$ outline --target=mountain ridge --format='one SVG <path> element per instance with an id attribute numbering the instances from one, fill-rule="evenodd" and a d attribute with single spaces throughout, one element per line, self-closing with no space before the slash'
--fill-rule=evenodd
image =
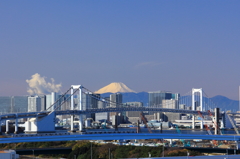
<path id="1" fill-rule="evenodd" d="M 239 102 L 237 100 L 233 100 L 221 95 L 216 95 L 216 96 L 209 98 L 215 105 L 221 109 L 221 111 L 231 110 L 232 111 L 237 111 L 239 108 Z M 123 103 L 130 102 L 143 102 L 144 107 L 145 106 L 148 106 L 149 101 L 148 96 L 148 92 L 141 92 L 137 93 L 131 92 L 127 92 L 125 93 L 121 93 L 123 97 Z M 109 97 L 111 93 L 104 93 L 100 95 L 104 98 L 107 97 Z M 207 98 L 205 97 L 203 97 L 203 102 L 207 102 Z M 188 97 L 186 96 L 181 96 L 184 97 Z"/>

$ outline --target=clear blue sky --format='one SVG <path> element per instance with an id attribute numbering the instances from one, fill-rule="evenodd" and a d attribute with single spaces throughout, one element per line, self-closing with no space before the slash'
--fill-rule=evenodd
<path id="1" fill-rule="evenodd" d="M 56 84 L 61 83 L 63 93 L 73 84 L 81 84 L 91 90 L 95 91 L 112 82 L 122 82 L 135 91 L 149 91 L 166 90 L 174 92 L 179 92 L 183 95 L 193 88 L 203 88 L 208 96 L 223 95 L 232 99 L 238 99 L 238 88 L 240 84 L 240 5 L 240 0 L 202 0 L 198 1 L 188 0 L 133 0 L 117 1 L 113 0 L 77 1 L 50 0 L 33 1 L 17 0 L 13 1 L 1 0 L 0 6 L 0 95 L 26 95 L 28 85 L 25 79 L 30 79 L 33 74 L 38 73 L 47 79 L 54 78 Z"/>

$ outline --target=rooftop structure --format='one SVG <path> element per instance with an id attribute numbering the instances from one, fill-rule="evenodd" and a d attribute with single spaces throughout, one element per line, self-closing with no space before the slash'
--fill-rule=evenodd
<path id="1" fill-rule="evenodd" d="M 13 150 L 1 150 L 0 153 L 0 158 L 3 159 L 18 159 L 19 157 L 19 155 L 15 153 L 17 152 Z"/>

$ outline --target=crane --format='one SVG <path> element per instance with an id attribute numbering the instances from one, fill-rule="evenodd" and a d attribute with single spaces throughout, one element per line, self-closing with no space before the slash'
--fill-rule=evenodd
<path id="1" fill-rule="evenodd" d="M 145 118 L 145 117 L 141 111 L 140 116 L 140 117 L 146 126 L 150 134 L 151 133 L 152 133 L 150 126 L 149 128 L 147 122 Z"/>
<path id="2" fill-rule="evenodd" d="M 184 139 L 179 140 L 182 142 L 184 147 L 190 147 L 191 145 L 189 141 L 186 143 Z M 181 132 L 179 128 L 178 129 L 178 125 L 175 126 L 178 133 L 179 134 L 181 134 Z"/>
<path id="3" fill-rule="evenodd" d="M 215 121 L 212 114 L 210 110 L 208 110 L 209 116 L 211 117 L 215 127 L 215 129 L 218 129 L 221 135 L 223 134 L 220 129 L 216 122 Z"/>
<path id="4" fill-rule="evenodd" d="M 207 131 L 209 135 L 213 135 L 212 134 L 207 124 L 204 124 L 205 128 Z M 199 116 L 203 119 L 204 122 L 204 118 L 200 111 L 198 111 Z"/>

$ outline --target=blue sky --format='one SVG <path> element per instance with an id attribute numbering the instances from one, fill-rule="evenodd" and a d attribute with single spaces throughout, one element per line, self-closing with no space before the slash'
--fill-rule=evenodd
<path id="1" fill-rule="evenodd" d="M 223 95 L 232 99 L 238 99 L 238 88 L 240 84 L 240 74 L 238 70 L 240 62 L 240 30 L 240 1 L 234 0 L 208 0 L 194 1 L 190 0 L 176 1 L 155 0 L 147 1 L 140 0 L 122 1 L 111 0 L 107 1 L 65 1 L 61 0 L 51 1 L 44 0 L 38 1 L 0 1 L 0 8 L 0 95 L 26 95 L 28 86 L 27 79 L 31 79 L 31 76 L 37 73 L 49 80 L 53 78 L 56 84 L 61 84 L 63 93 L 73 84 L 81 84 L 90 90 L 95 91 L 112 82 L 122 82 L 135 91 L 149 91 L 166 90 L 179 93 L 183 95 L 193 88 L 202 88 L 208 96 Z"/>

